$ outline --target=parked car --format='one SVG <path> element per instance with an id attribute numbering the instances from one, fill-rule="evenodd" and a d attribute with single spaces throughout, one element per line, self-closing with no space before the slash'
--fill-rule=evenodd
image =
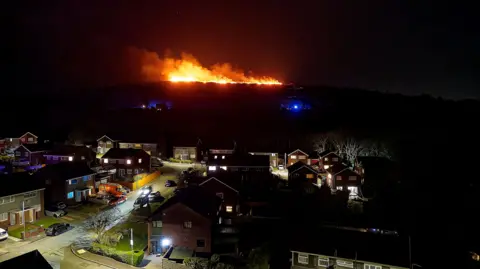
<path id="1" fill-rule="evenodd" d="M 142 194 L 146 194 L 146 195 L 150 194 L 153 190 L 151 185 L 147 186 L 146 186 L 141 189 L 142 190 Z"/>
<path id="2" fill-rule="evenodd" d="M 5 230 L 1 228 L 0 229 L 0 241 L 3 241 L 7 239 L 8 237 L 8 232 Z"/>
<path id="3" fill-rule="evenodd" d="M 67 214 L 66 213 L 64 210 L 55 208 L 56 207 L 48 207 L 46 208 L 45 209 L 45 215 L 47 216 L 51 216 L 57 218 L 61 217 Z"/>
<path id="4" fill-rule="evenodd" d="M 151 193 L 148 195 L 148 200 L 151 202 L 159 202 L 164 200 L 165 198 L 161 196 L 160 192 L 158 190 L 157 192 Z"/>
<path id="5" fill-rule="evenodd" d="M 116 197 L 112 198 L 109 202 L 109 205 L 118 205 L 123 203 L 126 202 L 127 198 L 124 196 L 119 196 L 121 197 Z"/>
<path id="6" fill-rule="evenodd" d="M 177 185 L 175 181 L 171 180 L 167 180 L 165 184 L 165 187 L 172 187 Z"/>
<path id="7" fill-rule="evenodd" d="M 147 196 L 140 196 L 140 197 L 136 199 L 133 205 L 133 209 L 135 210 L 148 205 L 148 200 Z"/>
<path id="8" fill-rule="evenodd" d="M 67 205 L 63 202 L 54 202 L 50 204 L 50 207 L 53 208 L 60 209 L 58 210 L 63 210 L 67 208 Z"/>
<path id="9" fill-rule="evenodd" d="M 45 230 L 46 235 L 49 236 L 56 236 L 66 232 L 74 227 L 67 223 L 55 223 L 51 225 Z"/>

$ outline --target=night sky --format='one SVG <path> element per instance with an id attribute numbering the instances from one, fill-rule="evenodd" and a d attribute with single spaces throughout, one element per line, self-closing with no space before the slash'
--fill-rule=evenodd
<path id="1" fill-rule="evenodd" d="M 273 76 L 285 82 L 354 87 L 408 94 L 429 94 L 451 98 L 480 97 L 478 72 L 480 65 L 478 23 L 474 8 L 458 1 L 399 1 L 342 1 L 338 0 L 294 1 L 271 0 L 242 1 L 208 1 L 188 0 L 156 1 L 103 1 L 23 1 L 9 11 L 12 38 L 6 39 L 11 48 L 3 52 L 11 60 L 9 77 L 33 85 L 55 85 L 59 87 L 93 87 L 139 81 L 139 71 L 134 59 L 125 53 L 127 47 L 135 47 L 163 54 L 167 48 L 175 52 L 189 51 L 206 66 L 219 62 L 229 62 L 243 69 L 251 70 L 257 74 Z"/>

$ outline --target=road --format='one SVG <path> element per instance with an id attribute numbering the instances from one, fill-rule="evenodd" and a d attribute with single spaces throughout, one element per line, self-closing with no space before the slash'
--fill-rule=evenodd
<path id="1" fill-rule="evenodd" d="M 70 246 L 77 238 L 81 237 L 82 233 L 81 229 L 73 227 L 73 229 L 63 234 L 53 237 L 46 237 L 34 242 L 16 242 L 10 239 L 0 243 L 0 262 L 4 261 L 23 254 L 37 249 L 55 269 L 60 268 L 60 262 L 63 260 L 65 247 Z M 181 171 L 185 170 L 189 166 L 166 163 L 164 167 L 161 168 L 162 174 L 159 178 L 151 183 L 153 191 L 160 191 L 162 194 L 166 189 L 165 184 L 166 180 L 174 180 Z M 127 216 L 133 208 L 133 204 L 136 198 L 140 195 L 140 191 L 138 190 L 129 194 L 127 201 L 120 205 L 116 206 L 120 211 L 122 215 Z"/>

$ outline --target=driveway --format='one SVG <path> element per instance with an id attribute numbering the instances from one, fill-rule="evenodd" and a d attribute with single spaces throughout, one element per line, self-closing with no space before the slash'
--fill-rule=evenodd
<path id="1" fill-rule="evenodd" d="M 72 230 L 60 235 L 52 237 L 45 237 L 37 241 L 31 242 L 16 242 L 10 239 L 0 243 L 0 262 L 4 261 L 36 249 L 45 256 L 46 259 L 51 263 L 54 268 L 60 268 L 60 263 L 63 259 L 64 248 L 70 245 L 82 236 L 82 230 L 74 227 Z M 185 169 L 183 167 L 166 165 L 161 168 L 162 174 L 160 177 L 149 184 L 153 186 L 153 191 L 160 191 L 161 193 L 166 191 L 165 182 L 169 179 L 176 179 L 179 173 Z M 138 190 L 129 194 L 127 201 L 120 205 L 116 206 L 120 211 L 122 215 L 127 216 L 133 208 L 133 204 L 136 198 L 140 195 L 140 191 Z"/>

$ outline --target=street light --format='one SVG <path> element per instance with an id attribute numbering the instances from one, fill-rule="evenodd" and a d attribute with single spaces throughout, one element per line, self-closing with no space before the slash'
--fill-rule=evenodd
<path id="1" fill-rule="evenodd" d="M 131 253 L 131 263 L 133 266 L 133 254 L 134 256 L 133 249 L 133 228 L 131 228 L 131 237 L 130 242 L 132 255 Z"/>
<path id="2" fill-rule="evenodd" d="M 26 239 L 26 232 L 25 217 L 25 201 L 23 201 L 22 204 L 22 209 L 23 209 L 22 211 L 23 215 L 22 219 L 23 221 L 24 235 L 24 239 Z"/>

